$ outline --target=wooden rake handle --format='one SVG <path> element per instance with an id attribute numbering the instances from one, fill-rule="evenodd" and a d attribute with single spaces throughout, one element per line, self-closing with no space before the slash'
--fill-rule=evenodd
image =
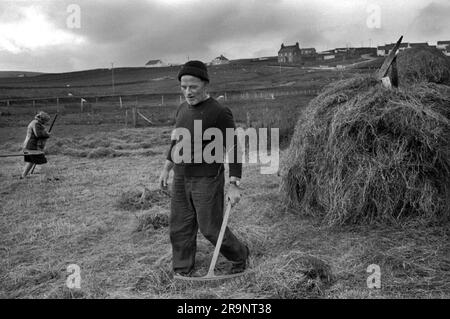
<path id="1" fill-rule="evenodd" d="M 214 276 L 214 271 L 218 258 L 224 235 L 228 222 L 232 206 L 230 201 L 228 199 L 227 204 L 227 205 L 223 218 L 223 220 L 218 238 L 215 248 L 213 256 L 207 275 L 207 277 L 212 276 Z"/>

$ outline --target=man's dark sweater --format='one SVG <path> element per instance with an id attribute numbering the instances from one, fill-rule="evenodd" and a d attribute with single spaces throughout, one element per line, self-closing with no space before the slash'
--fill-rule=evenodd
<path id="1" fill-rule="evenodd" d="M 217 176 L 224 168 L 223 162 L 205 163 L 202 156 L 202 163 L 194 163 L 194 120 L 202 120 L 202 138 L 204 132 L 209 128 L 217 128 L 222 132 L 224 149 L 227 145 L 226 136 L 226 128 L 235 128 L 235 125 L 232 112 L 229 108 L 221 105 L 211 97 L 193 106 L 185 102 L 180 105 L 176 114 L 176 122 L 175 127 L 188 129 L 191 137 L 191 143 L 192 159 L 191 163 L 176 163 L 174 169 L 175 173 L 179 174 L 183 174 L 187 176 Z M 242 163 L 238 163 L 237 159 L 237 139 L 235 138 L 233 142 L 234 147 L 233 152 L 234 162 L 229 164 L 229 175 L 241 178 L 242 171 Z M 177 142 L 173 140 L 167 156 L 168 160 L 173 162 L 172 157 L 172 150 Z M 202 143 L 202 151 L 208 143 L 213 142 L 210 140 L 204 140 Z"/>

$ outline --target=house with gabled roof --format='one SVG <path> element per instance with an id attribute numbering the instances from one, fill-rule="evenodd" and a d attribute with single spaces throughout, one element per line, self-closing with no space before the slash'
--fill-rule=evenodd
<path id="1" fill-rule="evenodd" d="M 278 62 L 281 63 L 293 63 L 300 62 L 301 60 L 301 51 L 299 47 L 299 43 L 297 41 L 295 45 L 286 45 L 285 47 L 284 43 L 281 44 L 281 48 L 278 52 Z"/>
<path id="2" fill-rule="evenodd" d="M 218 65 L 227 64 L 231 62 L 227 59 L 227 58 L 222 55 L 218 56 L 220 57 L 217 57 L 210 62 L 210 65 Z"/>
<path id="3" fill-rule="evenodd" d="M 281 48 L 278 52 L 278 63 L 296 63 L 309 60 L 314 60 L 317 54 L 315 48 L 300 48 L 297 41 L 295 45 L 284 45 L 284 43 L 281 44 Z"/>

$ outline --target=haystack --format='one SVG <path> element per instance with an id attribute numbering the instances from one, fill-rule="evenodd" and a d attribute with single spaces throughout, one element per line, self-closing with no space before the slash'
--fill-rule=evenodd
<path id="1" fill-rule="evenodd" d="M 331 84 L 309 104 L 303 115 L 298 121 L 283 167 L 282 193 L 291 207 L 300 214 L 319 216 L 324 225 L 330 226 L 353 223 L 400 223 L 411 218 L 423 221 L 450 220 L 450 87 L 431 83 L 421 83 L 405 88 L 390 90 L 384 88 L 372 77 L 360 76 Z"/>
<path id="2" fill-rule="evenodd" d="M 398 62 L 399 75 L 400 83 L 406 84 L 423 81 L 441 84 L 450 84 L 450 57 L 445 56 L 441 51 L 435 48 L 427 47 L 419 47 L 405 50 L 399 53 L 397 58 Z"/>

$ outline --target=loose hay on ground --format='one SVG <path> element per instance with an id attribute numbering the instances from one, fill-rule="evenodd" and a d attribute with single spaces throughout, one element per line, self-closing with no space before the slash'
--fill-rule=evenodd
<path id="1" fill-rule="evenodd" d="M 154 213 L 156 214 L 151 213 L 153 214 L 148 214 L 138 217 L 138 224 L 135 231 L 137 232 L 149 230 L 155 230 L 169 226 L 169 219 L 167 214 L 161 213 Z"/>
<path id="2" fill-rule="evenodd" d="M 131 211 L 143 210 L 148 209 L 156 205 L 161 206 L 167 206 L 169 202 L 169 195 L 165 192 L 159 189 L 151 190 L 145 188 L 142 190 L 131 190 L 126 192 L 121 195 L 117 203 L 116 202 L 116 207 L 120 209 Z"/>
<path id="3" fill-rule="evenodd" d="M 118 155 L 118 153 L 113 149 L 109 147 L 97 147 L 89 152 L 87 156 L 87 158 L 97 158 L 110 157 L 114 157 Z"/>
<path id="4" fill-rule="evenodd" d="M 450 128 L 448 87 L 431 83 L 420 83 L 412 87 L 386 91 L 373 77 L 356 77 L 332 84 L 310 103 L 297 124 L 283 168 L 282 193 L 291 207 L 304 214 L 319 216 L 325 225 L 329 226 L 349 223 L 400 222 L 405 218 L 418 218 L 425 221 L 449 220 L 450 176 Z"/>
<path id="5" fill-rule="evenodd" d="M 256 274 L 255 282 L 259 292 L 263 292 L 273 298 L 293 299 L 300 298 L 310 298 L 319 297 L 325 293 L 323 292 L 332 285 L 334 278 L 331 267 L 326 262 L 315 256 L 309 255 L 297 250 L 293 250 L 274 259 L 265 264 L 261 265 Z"/>

